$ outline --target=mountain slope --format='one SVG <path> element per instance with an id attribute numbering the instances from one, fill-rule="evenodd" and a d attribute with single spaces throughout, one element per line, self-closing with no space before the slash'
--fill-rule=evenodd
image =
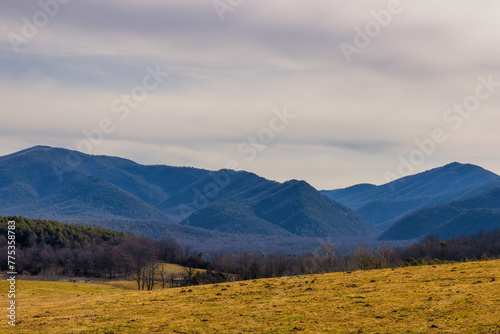
<path id="1" fill-rule="evenodd" d="M 485 186 L 491 182 L 498 182 L 499 176 L 480 167 L 468 164 L 452 163 L 443 167 L 437 168 L 418 174 L 402 178 L 380 186 L 363 184 L 343 189 L 321 192 L 331 198 L 354 209 L 363 218 L 383 230 L 388 229 L 394 222 L 413 210 L 446 202 L 463 197 L 466 192 L 469 197 L 485 190 Z"/>
<path id="2" fill-rule="evenodd" d="M 37 218 L 70 220 L 75 219 L 116 218 L 170 220 L 167 216 L 149 205 L 137 197 L 110 183 L 105 180 L 86 173 L 85 163 L 80 164 L 80 169 L 69 170 L 62 164 L 68 153 L 66 150 L 43 147 L 35 147 L 0 159 L 0 215 L 22 215 Z M 62 181 L 57 172 L 66 168 Z M 91 156 L 81 155 L 85 160 Z"/>
<path id="3" fill-rule="evenodd" d="M 97 224 L 105 224 L 106 220 L 113 221 L 113 226 L 129 226 L 134 221 L 148 221 L 152 224 L 179 222 L 189 217 L 184 223 L 214 231 L 243 234 L 248 233 L 318 237 L 373 234 L 377 231 L 348 208 L 328 199 L 306 183 L 295 181 L 283 184 L 268 180 L 248 172 L 227 170 L 211 171 L 187 167 L 145 166 L 126 159 L 104 156 L 94 156 L 59 148 L 38 146 L 0 158 L 0 215 L 21 215 L 29 217 L 67 221 L 92 221 Z"/>
<path id="4" fill-rule="evenodd" d="M 215 172 L 208 172 L 201 176 L 193 182 L 186 185 L 172 196 L 157 206 L 160 210 L 176 217 L 186 218 L 190 214 L 208 205 L 213 202 L 226 201 L 250 201 L 265 195 L 271 189 L 279 185 L 279 183 L 265 179 L 249 172 L 241 171 L 220 170 Z"/>
<path id="5" fill-rule="evenodd" d="M 247 193 L 240 194 L 238 198 L 245 198 L 244 207 L 234 202 L 218 202 L 194 213 L 181 223 L 187 225 L 225 232 L 234 233 L 234 229 L 256 231 L 266 231 L 266 234 L 287 233 L 307 237 L 320 237 L 358 235 L 371 235 L 379 233 L 372 225 L 364 221 L 350 209 L 329 199 L 304 181 L 291 180 L 282 184 L 273 184 L 267 189 L 256 194 L 255 189 L 249 189 Z M 247 220 L 242 219 L 242 212 Z"/>
<path id="6" fill-rule="evenodd" d="M 256 215 L 252 206 L 246 203 L 236 202 L 218 202 L 210 204 L 206 207 L 195 212 L 179 224 L 197 227 L 220 232 L 240 234 L 259 234 L 272 235 L 291 236 L 292 234 L 273 224 L 260 218 Z"/>
<path id="7" fill-rule="evenodd" d="M 454 236 L 473 233 L 482 229 L 486 230 L 489 229 L 500 228 L 500 187 L 498 187 L 480 194 L 436 206 L 424 208 L 411 213 L 401 219 L 392 226 L 379 237 L 380 240 L 404 240 L 416 238 L 420 238 L 428 234 L 434 234 L 444 238 Z"/>
<path id="8" fill-rule="evenodd" d="M 318 236 L 318 231 L 321 231 L 320 235 L 332 236 L 339 235 L 366 235 L 378 232 L 373 226 L 365 222 L 350 209 L 338 203 L 331 200 L 317 192 L 315 189 L 305 182 L 292 180 L 285 183 L 268 196 L 259 201 L 255 205 L 255 209 L 258 216 L 269 221 L 286 230 L 294 234 L 304 236 Z"/>
<path id="9" fill-rule="evenodd" d="M 500 229 L 500 210 L 482 209 L 473 209 L 462 213 L 449 221 L 441 225 L 432 231 L 432 234 L 438 235 L 442 238 L 448 238 L 472 234 L 481 231 Z"/>

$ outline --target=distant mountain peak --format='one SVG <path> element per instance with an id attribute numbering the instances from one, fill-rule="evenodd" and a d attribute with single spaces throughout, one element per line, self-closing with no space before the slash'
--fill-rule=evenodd
<path id="1" fill-rule="evenodd" d="M 16 153 L 28 152 L 43 151 L 63 149 L 44 145 L 37 145 L 32 147 L 22 150 Z"/>
<path id="2" fill-rule="evenodd" d="M 456 162 L 452 162 L 443 166 L 444 168 L 449 167 L 453 167 L 467 165 L 472 165 L 468 163 L 462 163 L 455 161 Z M 442 167 L 437 167 L 440 168 Z"/>
<path id="3" fill-rule="evenodd" d="M 289 180 L 283 183 L 284 185 L 299 186 L 307 186 L 312 187 L 306 181 L 302 180 L 292 179 L 293 180 Z"/>
<path id="4" fill-rule="evenodd" d="M 446 165 L 429 170 L 429 172 L 431 171 L 446 170 L 462 170 L 470 172 L 475 170 L 480 171 L 485 171 L 493 174 L 495 174 L 489 171 L 488 171 L 482 167 L 474 164 L 468 163 L 453 162 Z"/>
<path id="5" fill-rule="evenodd" d="M 366 220 L 378 227 L 385 229 L 392 225 L 395 221 L 411 211 L 427 206 L 435 205 L 462 197 L 466 193 L 472 191 L 477 187 L 481 187 L 489 182 L 498 179 L 498 175 L 478 166 L 468 163 L 453 162 L 444 166 L 431 169 L 414 175 L 410 175 L 379 186 L 358 185 L 347 188 L 322 192 L 328 197 L 352 208 Z"/>

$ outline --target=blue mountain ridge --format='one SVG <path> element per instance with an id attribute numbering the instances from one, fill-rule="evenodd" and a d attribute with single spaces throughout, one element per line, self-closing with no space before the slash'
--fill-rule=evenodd
<path id="1" fill-rule="evenodd" d="M 349 208 L 326 197 L 302 180 L 282 183 L 268 180 L 249 172 L 224 170 L 211 171 L 189 167 L 177 167 L 158 165 L 149 166 L 141 165 L 129 160 L 116 157 L 89 155 L 65 149 L 45 146 L 36 146 L 16 153 L 0 157 L 0 215 L 12 215 L 66 221 L 91 222 L 109 227 L 109 222 L 129 221 L 121 224 L 130 227 L 130 222 L 139 220 L 148 225 L 177 224 L 177 228 L 200 228 L 225 233 L 259 233 L 271 235 L 294 235 L 304 237 L 328 237 L 370 235 L 378 235 L 378 230 L 362 219 Z M 156 229 L 157 237 L 162 233 Z"/>
<path id="2" fill-rule="evenodd" d="M 350 207 L 363 218 L 382 230 L 387 230 L 397 221 L 411 212 L 421 208 L 429 207 L 478 194 L 494 187 L 495 182 L 499 180 L 499 176 L 478 166 L 454 162 L 445 166 L 402 178 L 379 186 L 362 184 L 342 189 L 321 192 L 328 197 Z"/>

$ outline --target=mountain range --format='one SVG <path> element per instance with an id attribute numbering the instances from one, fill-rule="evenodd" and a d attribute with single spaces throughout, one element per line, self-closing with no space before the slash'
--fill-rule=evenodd
<path id="1" fill-rule="evenodd" d="M 65 149 L 45 146 L 37 146 L 0 158 L 0 216 L 19 216 L 93 225 L 121 231 L 128 231 L 152 237 L 172 236 L 184 240 L 186 245 L 206 246 L 211 245 L 234 247 L 246 244 L 248 249 L 254 250 L 281 245 L 287 249 L 299 249 L 316 246 L 319 240 L 345 238 L 353 241 L 419 240 L 429 234 L 445 237 L 457 236 L 500 227 L 500 176 L 475 165 L 455 163 L 399 179 L 382 185 L 362 184 L 342 189 L 319 191 L 304 181 L 292 180 L 283 183 L 268 180 L 250 172 L 229 170 L 212 171 L 190 167 L 176 167 L 160 165 L 141 165 L 123 158 L 91 155 Z"/>
<path id="2" fill-rule="evenodd" d="M 379 237 L 380 240 L 405 240 L 424 237 L 430 233 L 444 238 L 477 232 L 482 229 L 500 228 L 500 176 L 475 165 L 455 163 L 450 164 L 421 173 L 401 178 L 386 184 L 378 186 L 369 184 L 361 184 L 346 188 L 321 192 L 327 196 L 350 207 L 364 219 L 384 231 Z"/>
<path id="3" fill-rule="evenodd" d="M 293 180 L 283 183 L 268 180 L 248 172 L 227 170 L 211 171 L 189 167 L 145 166 L 126 159 L 104 156 L 94 156 L 59 148 L 38 146 L 0 158 L 0 215 L 14 215 L 34 218 L 84 222 L 91 221 L 95 224 L 117 227 L 121 225 L 130 226 L 130 221 L 143 221 L 146 230 L 152 230 L 157 238 L 162 231 L 149 225 L 161 226 L 166 230 L 173 229 L 189 231 L 195 228 L 224 233 L 312 237 L 364 236 L 377 234 L 377 229 L 362 219 L 349 208 L 328 198 L 305 182 Z"/>

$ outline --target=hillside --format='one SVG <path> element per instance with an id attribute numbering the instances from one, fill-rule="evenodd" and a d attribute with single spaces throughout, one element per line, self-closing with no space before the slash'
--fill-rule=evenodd
<path id="1" fill-rule="evenodd" d="M 8 221 L 11 220 L 15 221 L 16 245 L 18 249 L 33 246 L 32 243 L 37 242 L 41 244 L 45 244 L 56 247 L 73 247 L 91 243 L 96 244 L 118 238 L 123 239 L 127 238 L 127 234 L 96 227 L 82 226 L 66 224 L 54 221 L 36 220 L 32 220 L 21 217 L 0 217 L 0 236 L 8 236 Z"/>
<path id="2" fill-rule="evenodd" d="M 468 164 L 453 163 L 437 168 L 418 174 L 405 177 L 380 186 L 365 184 L 358 185 L 348 188 L 321 192 L 330 198 L 350 207 L 363 218 L 380 229 L 386 230 L 400 218 L 417 209 L 437 205 L 461 198 L 471 196 L 492 188 L 500 182 L 499 176 L 480 167 Z"/>
<path id="3" fill-rule="evenodd" d="M 168 234 L 167 229 L 187 234 L 191 231 L 198 235 L 202 227 L 206 232 L 205 237 L 212 237 L 212 231 L 236 234 L 253 234 L 308 237 L 317 238 L 373 235 L 378 233 L 377 229 L 364 221 L 351 210 L 327 198 L 305 182 L 292 181 L 283 184 L 265 179 L 249 172 L 225 170 L 211 171 L 187 167 L 145 166 L 126 159 L 104 156 L 93 156 L 68 150 L 43 146 L 38 146 L 0 158 L 0 215 L 21 215 L 26 217 L 85 223 L 136 232 L 135 222 L 142 222 L 141 234 L 157 237 Z M 200 229 L 195 231 L 189 226 L 178 226 L 179 221 Z"/>
<path id="4" fill-rule="evenodd" d="M 426 235 L 431 234 L 446 238 L 470 234 L 482 230 L 500 229 L 500 187 L 498 187 L 480 194 L 436 206 L 424 208 L 411 213 L 399 220 L 379 237 L 380 240 L 404 240 L 424 237 Z"/>
<path id="5" fill-rule="evenodd" d="M 500 333 L 500 260 L 495 261 L 459 263 L 446 265 L 417 267 L 289 277 L 143 292 L 106 288 L 101 284 L 19 281 L 18 314 L 22 315 L 15 329 L 15 333 L 91 333 L 96 332 L 119 333 L 296 333 Z M 6 332 L 11 330 L 4 321 L 0 330 Z M 8 282 L 2 279 L 0 288 L 6 291 Z"/>
<path id="6" fill-rule="evenodd" d="M 208 206 L 195 212 L 179 224 L 186 225 L 222 232 L 241 234 L 258 234 L 273 235 L 292 236 L 287 231 L 269 222 L 257 217 L 252 206 L 246 203 L 232 202 L 218 202 L 207 205 Z"/>
<path id="7" fill-rule="evenodd" d="M 81 154 L 77 154 L 81 161 L 76 168 L 70 168 L 66 162 L 73 152 L 67 150 L 44 147 L 36 147 L 0 158 L 0 215 L 16 215 L 37 218 L 61 220 L 90 219 L 113 219 L 120 218 L 135 219 L 170 220 L 167 216 L 149 205 L 136 195 L 141 192 L 145 192 L 144 188 L 136 184 L 133 194 L 124 190 L 132 187 L 133 179 L 122 176 L 126 182 L 119 186 L 101 177 L 105 174 L 114 181 L 120 173 L 110 164 L 112 157 L 108 162 L 100 156 L 93 160 L 91 156 Z M 96 175 L 90 174 L 96 170 Z"/>
<path id="8" fill-rule="evenodd" d="M 307 237 L 357 235 L 365 235 L 376 234 L 377 230 L 357 216 L 352 210 L 325 197 L 304 181 L 293 180 L 275 186 L 264 195 L 256 196 L 247 196 L 246 205 L 230 202 L 212 204 L 190 216 L 180 223 L 225 232 L 245 231 L 249 233 L 259 231 L 265 234 L 280 234 L 287 233 Z"/>

